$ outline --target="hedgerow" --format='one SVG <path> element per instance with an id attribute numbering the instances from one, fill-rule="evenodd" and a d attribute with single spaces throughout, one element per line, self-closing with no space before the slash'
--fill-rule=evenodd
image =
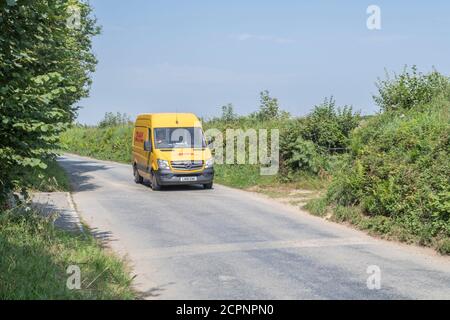
<path id="1" fill-rule="evenodd" d="M 91 51 L 91 38 L 99 32 L 94 19 L 90 17 L 91 8 L 85 1 L 77 0 L 70 1 L 56 0 L 18 0 L 16 1 L 1 1 L 0 6 L 0 187 L 0 209 L 9 193 L 15 189 L 25 190 L 28 186 L 26 178 L 30 170 L 45 169 L 47 160 L 54 155 L 53 151 L 57 146 L 59 136 L 75 118 L 77 109 L 74 103 L 87 96 L 91 82 L 90 75 L 94 70 L 97 61 Z M 76 13 L 76 25 L 69 23 Z"/>
<path id="2" fill-rule="evenodd" d="M 440 78 L 439 82 L 431 82 L 426 80 L 430 75 L 418 76 L 415 92 L 434 92 L 434 98 L 421 100 L 412 106 L 407 103 L 411 97 L 405 96 L 403 101 L 398 97 L 395 88 L 402 87 L 406 76 L 400 76 L 396 82 L 384 82 L 383 92 L 391 92 L 395 98 L 386 94 L 383 101 L 395 101 L 395 108 L 383 103 L 381 107 L 387 111 L 364 123 L 352 133 L 350 147 L 350 161 L 339 171 L 335 174 L 327 195 L 328 203 L 340 206 L 351 206 L 360 208 L 361 213 L 369 217 L 386 217 L 390 222 L 389 227 L 381 232 L 385 234 L 394 233 L 394 228 L 401 228 L 404 232 L 401 240 L 412 241 L 427 245 L 437 245 L 443 241 L 447 244 L 450 234 L 450 81 L 443 85 L 444 77 L 433 73 L 432 77 Z M 371 229 L 379 227 L 374 223 Z M 406 107 L 399 108 L 400 104 Z"/>

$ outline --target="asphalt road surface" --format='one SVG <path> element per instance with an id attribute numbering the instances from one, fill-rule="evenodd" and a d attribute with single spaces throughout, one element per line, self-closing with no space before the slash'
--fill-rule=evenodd
<path id="1" fill-rule="evenodd" d="M 126 256 L 135 275 L 135 286 L 148 299 L 450 299 L 450 258 L 439 256 L 432 251 L 375 239 L 348 227 L 329 222 L 259 195 L 216 185 L 212 191 L 198 187 L 172 187 L 155 193 L 149 186 L 134 184 L 131 166 L 70 155 L 66 155 L 58 160 L 69 173 L 74 187 L 73 199 L 80 216 L 92 229 L 94 234 L 107 243 L 121 256 Z"/>

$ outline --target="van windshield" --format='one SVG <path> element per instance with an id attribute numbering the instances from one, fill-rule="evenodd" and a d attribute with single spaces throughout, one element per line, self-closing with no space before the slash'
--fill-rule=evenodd
<path id="1" fill-rule="evenodd" d="M 154 140 L 156 149 L 163 149 L 186 148 L 205 148 L 206 145 L 202 129 L 198 127 L 191 127 L 189 128 L 158 128 L 154 129 Z"/>

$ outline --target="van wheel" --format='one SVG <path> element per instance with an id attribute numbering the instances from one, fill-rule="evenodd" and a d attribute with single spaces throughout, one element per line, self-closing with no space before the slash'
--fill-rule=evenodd
<path id="1" fill-rule="evenodd" d="M 136 165 L 134 165 L 133 168 L 134 179 L 135 183 L 140 184 L 144 183 L 143 182 L 143 177 L 141 176 L 140 175 L 136 167 Z"/>
<path id="2" fill-rule="evenodd" d="M 151 186 L 152 190 L 157 191 L 161 190 L 161 186 L 158 183 L 155 175 L 153 173 L 151 181 Z"/>
<path id="3" fill-rule="evenodd" d="M 211 183 L 205 184 L 203 185 L 204 189 L 212 189 L 213 185 L 212 181 Z"/>

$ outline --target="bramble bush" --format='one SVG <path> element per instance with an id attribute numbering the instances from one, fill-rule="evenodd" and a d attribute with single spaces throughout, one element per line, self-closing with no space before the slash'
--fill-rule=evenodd
<path id="1" fill-rule="evenodd" d="M 285 146 L 286 150 L 289 150 L 290 156 L 286 156 L 287 152 L 283 153 L 285 160 L 285 164 L 290 168 L 297 171 L 303 171 L 312 173 L 316 174 L 319 173 L 320 169 L 324 168 L 324 157 L 319 154 L 317 146 L 311 141 L 303 139 L 300 135 L 294 143 L 289 144 L 289 143 Z"/>
<path id="2" fill-rule="evenodd" d="M 301 134 L 304 139 L 309 140 L 327 151 L 344 151 L 348 145 L 350 132 L 358 126 L 361 119 L 359 112 L 354 112 L 351 106 L 336 107 L 336 103 L 333 97 L 329 99 L 325 99 L 323 103 L 314 107 L 313 111 L 305 118 L 303 124 L 304 126 L 301 131 Z"/>
<path id="3" fill-rule="evenodd" d="M 337 107 L 335 101 L 332 97 L 329 99 L 325 99 L 323 103 L 314 107 L 311 113 L 304 117 L 293 119 L 287 122 L 281 133 L 280 142 L 280 149 L 283 167 L 282 170 L 287 175 L 300 171 L 316 174 L 320 172 L 328 171 L 335 161 L 336 156 L 332 155 L 346 153 L 349 143 L 349 137 L 353 129 L 357 127 L 361 120 L 360 112 L 354 112 L 351 106 Z"/>
<path id="4" fill-rule="evenodd" d="M 412 66 L 409 70 L 406 66 L 403 72 L 399 75 L 395 74 L 392 76 L 386 72 L 386 79 L 379 79 L 377 83 L 378 95 L 374 96 L 374 100 L 380 107 L 382 111 L 403 110 L 411 109 L 421 105 L 429 103 L 438 96 L 448 90 L 448 78 L 444 76 L 435 70 L 427 74 L 424 74 L 418 71 L 416 66 Z"/>
<path id="5" fill-rule="evenodd" d="M 402 240 L 418 242 L 427 245 L 448 241 L 450 235 L 450 81 L 440 74 L 433 74 L 433 79 L 439 79 L 439 85 L 430 87 L 429 75 L 415 73 L 414 88 L 411 94 L 433 92 L 433 98 L 419 94 L 420 98 L 400 97 L 396 88 L 403 87 L 408 75 L 400 75 L 395 82 L 385 82 L 380 89 L 384 94 L 380 106 L 385 112 L 365 122 L 352 134 L 350 160 L 342 170 L 336 173 L 327 195 L 329 203 L 346 206 L 359 206 L 366 215 L 372 217 L 387 217 L 392 224 L 384 233 L 394 232 L 394 227 L 404 229 L 407 235 Z"/>

